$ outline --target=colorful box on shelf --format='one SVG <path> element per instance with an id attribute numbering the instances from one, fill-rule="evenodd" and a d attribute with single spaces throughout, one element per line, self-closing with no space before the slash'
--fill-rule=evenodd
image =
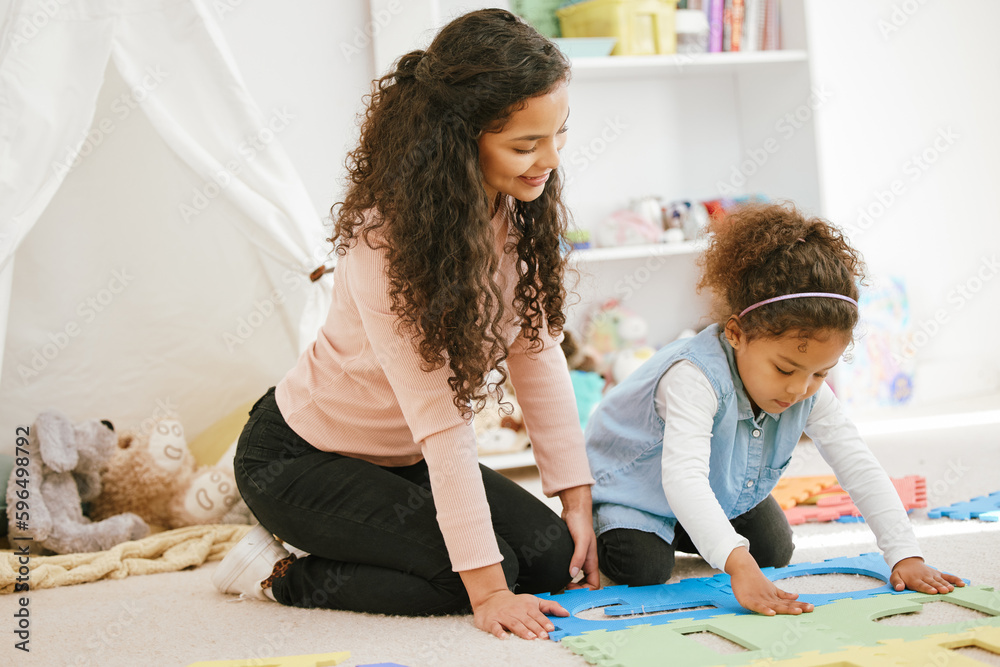
<path id="1" fill-rule="evenodd" d="M 676 3 L 665 0 L 586 0 L 562 7 L 556 11 L 563 38 L 582 37 L 614 37 L 618 41 L 610 55 L 644 55 L 676 53 Z"/>

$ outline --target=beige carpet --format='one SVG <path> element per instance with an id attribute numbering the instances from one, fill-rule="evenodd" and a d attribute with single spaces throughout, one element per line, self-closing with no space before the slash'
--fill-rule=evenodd
<path id="1" fill-rule="evenodd" d="M 34 591 L 30 595 L 30 655 L 15 650 L 13 611 L 18 607 L 14 596 L 0 596 L 0 665 L 181 667 L 199 661 L 258 657 L 253 665 L 274 665 L 267 657 L 347 651 L 352 655 L 343 665 L 391 662 L 409 666 L 587 665 L 584 660 L 552 641 L 498 640 L 475 629 L 470 617 L 406 618 L 286 608 L 270 602 L 236 601 L 215 592 L 209 579 L 217 564 L 212 562 L 196 569 Z M 931 507 L 1000 490 L 1000 454 L 996 434 L 1000 425 L 993 424 L 941 431 L 871 436 L 871 445 L 891 475 L 921 474 L 927 477 Z M 982 584 L 1000 587 L 1000 524 L 927 519 L 925 510 L 917 510 L 911 516 L 929 563 Z M 796 527 L 796 563 L 874 551 L 874 542 L 865 524 L 816 524 Z M 799 579 L 788 587 L 799 592 L 839 591 L 867 587 L 840 575 Z M 789 474 L 822 474 L 829 470 L 811 446 L 803 446 Z M 681 558 L 675 574 L 682 577 L 710 575 L 714 572 L 698 558 Z M 964 610 L 955 608 L 936 613 L 933 624 L 970 620 Z M 533 490 L 538 488 L 537 475 L 530 470 L 511 475 Z M 917 614 L 893 622 L 924 624 Z"/>

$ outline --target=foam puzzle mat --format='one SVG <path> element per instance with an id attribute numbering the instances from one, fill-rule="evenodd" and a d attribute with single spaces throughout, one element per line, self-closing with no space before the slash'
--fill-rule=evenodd
<path id="1" fill-rule="evenodd" d="M 897 614 L 920 612 L 923 603 L 944 601 L 985 613 L 992 617 L 973 621 L 974 626 L 985 628 L 990 638 L 983 646 L 993 646 L 1000 623 L 1000 596 L 991 586 L 965 586 L 942 596 L 910 592 L 843 599 L 818 607 L 809 614 L 768 616 L 753 614 L 727 614 L 700 619 L 672 619 L 656 626 L 648 623 L 652 618 L 632 619 L 633 627 L 615 631 L 598 630 L 563 638 L 561 644 L 600 667 L 651 667 L 664 664 L 664 656 L 670 656 L 670 663 L 690 667 L 702 667 L 764 664 L 787 665 L 799 667 L 859 665 L 897 665 L 894 655 L 918 655 L 909 647 L 901 647 L 896 644 L 930 640 L 939 635 L 969 632 L 970 622 L 930 626 L 894 626 L 877 623 L 877 619 Z M 721 654 L 686 636 L 697 632 L 710 632 L 748 649 L 742 653 Z M 862 663 L 856 660 L 856 647 L 875 647 Z M 954 645 L 979 645 L 973 641 Z"/>
<path id="2" fill-rule="evenodd" d="M 1000 491 L 984 496 L 975 497 L 969 501 L 954 503 L 952 505 L 934 508 L 928 511 L 928 518 L 938 518 L 947 517 L 951 519 L 960 520 L 978 519 L 988 521 L 1000 521 Z"/>
<path id="3" fill-rule="evenodd" d="M 754 614 L 740 606 L 731 589 L 729 575 L 723 573 L 710 577 L 685 579 L 676 583 L 636 587 L 612 586 L 599 590 L 577 589 L 554 595 L 542 594 L 537 597 L 551 599 L 559 603 L 570 613 L 569 617 L 549 616 L 556 629 L 548 634 L 554 640 L 595 630 L 616 631 L 638 624 L 666 624 L 678 619 L 704 619 L 722 614 L 749 615 Z M 781 568 L 762 568 L 762 572 L 772 581 L 807 575 L 842 573 L 863 575 L 881 580 L 884 585 L 870 589 L 832 594 L 801 594 L 798 599 L 819 606 L 844 598 L 864 598 L 884 594 L 899 595 L 888 583 L 891 571 L 880 554 L 867 553 L 854 557 L 833 558 L 819 563 L 800 563 Z M 595 620 L 580 618 L 578 614 L 598 607 L 604 607 L 605 618 Z M 672 614 L 627 618 L 615 618 L 635 614 L 651 614 L 679 609 Z"/>

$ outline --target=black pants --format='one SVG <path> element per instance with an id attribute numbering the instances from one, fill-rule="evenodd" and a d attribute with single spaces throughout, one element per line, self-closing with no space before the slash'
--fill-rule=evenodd
<path id="1" fill-rule="evenodd" d="M 257 402 L 240 437 L 235 458 L 236 482 L 243 498 L 262 525 L 283 540 L 311 554 L 296 561 L 273 586 L 275 599 L 285 605 L 407 615 L 445 614 L 468 611 L 469 599 L 459 575 L 453 569 L 438 525 L 426 462 L 403 467 L 382 467 L 366 461 L 316 449 L 293 432 L 279 412 L 272 389 Z M 573 542 L 562 519 L 526 490 L 491 469 L 480 467 L 508 587 L 518 593 L 554 592 L 568 584 Z"/>
<path id="2" fill-rule="evenodd" d="M 617 583 L 636 586 L 662 584 L 670 578 L 674 565 L 675 551 L 699 553 L 681 524 L 676 525 L 674 543 L 668 543 L 654 533 L 631 529 L 612 529 L 598 536 L 597 544 L 600 567 L 608 577 Z M 791 528 L 781 508 L 771 495 L 754 508 L 730 521 L 736 531 L 750 541 L 750 552 L 760 567 L 782 567 L 789 563 L 794 547 Z"/>

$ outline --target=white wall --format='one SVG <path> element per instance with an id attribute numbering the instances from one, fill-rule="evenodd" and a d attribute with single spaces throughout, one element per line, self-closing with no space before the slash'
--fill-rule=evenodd
<path id="1" fill-rule="evenodd" d="M 983 342 L 1000 324 L 1000 278 L 993 262 L 1000 249 L 1000 224 L 991 196 L 999 179 L 1000 55 L 992 30 L 1000 18 L 1000 5 L 986 0 L 939 3 L 891 0 L 805 0 L 812 85 L 833 90 L 832 98 L 816 110 L 815 121 L 822 215 L 848 227 L 875 275 L 900 275 L 907 283 L 915 325 L 933 333 L 918 336 L 916 399 L 924 402 L 1000 389 L 1000 348 Z M 298 119 L 280 138 L 301 173 L 319 217 L 325 217 L 331 204 L 343 193 L 344 156 L 357 139 L 356 116 L 373 77 L 405 51 L 425 45 L 436 27 L 463 10 L 510 3 L 463 0 L 354 0 L 298 2 L 291 6 L 275 0 L 241 3 L 231 0 L 232 12 L 214 7 L 249 89 L 262 108 L 287 107 Z M 599 160 L 604 167 L 580 177 L 567 194 L 583 226 L 641 193 L 699 196 L 691 166 L 676 173 L 642 168 L 625 179 L 629 192 L 594 186 L 588 179 L 634 167 L 651 137 L 636 135 L 631 146 L 627 130 Z M 670 111 L 670 106 L 645 104 L 664 92 L 660 86 L 646 86 L 638 96 L 624 91 L 597 98 L 579 89 L 573 104 L 590 106 L 590 125 L 577 113 L 566 154 L 568 171 L 573 151 L 604 130 L 604 120 L 616 118 L 616 102 L 622 118 Z M 879 212 L 880 198 L 893 201 L 876 217 L 859 217 L 859 208 Z M 924 171 L 913 159 L 926 151 L 937 160 Z M 667 142 L 685 146 L 685 135 L 657 137 L 656 146 Z M 725 154 L 719 168 L 724 171 L 737 156 Z M 660 132 L 678 125 L 662 121 Z"/>
<path id="2" fill-rule="evenodd" d="M 915 360 L 914 402 L 925 403 L 1000 390 L 1000 349 L 990 335 L 1000 327 L 1000 224 L 995 194 L 1000 177 L 1000 52 L 995 33 L 1000 20 L 1000 4 L 986 0 L 964 0 L 946 3 L 888 0 L 807 0 L 808 40 L 813 83 L 832 92 L 829 101 L 816 110 L 816 128 L 823 214 L 846 227 L 864 254 L 872 274 L 901 276 L 907 285 L 915 330 L 911 351 Z"/>
<path id="3" fill-rule="evenodd" d="M 265 112 L 273 108 L 286 108 L 296 119 L 279 137 L 298 170 L 315 206 L 318 218 L 327 216 L 331 205 L 343 194 L 344 158 L 357 141 L 356 114 L 363 111 L 362 97 L 367 94 L 375 74 L 370 35 L 374 30 L 367 0 L 303 1 L 289 3 L 278 0 L 258 0 L 254 2 L 226 1 L 205 3 L 220 25 L 252 97 Z"/>

